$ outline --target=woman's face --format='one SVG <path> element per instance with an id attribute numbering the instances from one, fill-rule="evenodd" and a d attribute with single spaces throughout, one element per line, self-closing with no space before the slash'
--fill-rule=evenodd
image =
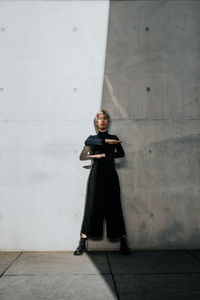
<path id="1" fill-rule="evenodd" d="M 98 128 L 102 130 L 107 129 L 108 125 L 108 119 L 106 115 L 104 114 L 100 114 L 98 117 L 96 124 L 97 124 Z"/>

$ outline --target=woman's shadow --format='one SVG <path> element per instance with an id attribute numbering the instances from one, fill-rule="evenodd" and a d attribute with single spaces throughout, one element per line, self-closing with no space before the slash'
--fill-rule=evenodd
<path id="1" fill-rule="evenodd" d="M 93 154 L 92 150 L 90 146 L 84 146 L 83 149 L 80 154 L 79 159 L 82 160 L 91 160 L 91 161 L 90 165 L 86 165 L 82 167 L 90 170 L 93 164 L 93 160 L 92 159 L 87 157 L 87 155 L 91 155 Z"/>

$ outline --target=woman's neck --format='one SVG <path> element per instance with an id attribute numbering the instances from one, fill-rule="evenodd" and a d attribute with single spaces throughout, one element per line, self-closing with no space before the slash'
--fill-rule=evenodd
<path id="1" fill-rule="evenodd" d="M 106 130 L 100 131 L 102 130 L 98 130 L 98 135 L 103 136 L 108 134 L 107 128 Z"/>

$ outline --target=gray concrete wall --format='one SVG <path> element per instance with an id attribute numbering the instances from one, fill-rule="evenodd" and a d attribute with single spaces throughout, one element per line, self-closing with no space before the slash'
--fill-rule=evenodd
<path id="1" fill-rule="evenodd" d="M 86 188 L 89 171 L 81 167 L 89 163 L 79 161 L 79 155 L 82 150 L 85 138 L 90 134 L 95 134 L 92 122 L 95 113 L 101 107 L 108 109 L 113 120 L 110 132 L 117 134 L 122 141 L 126 157 L 115 161 L 121 184 L 122 202 L 131 249 L 198 248 L 200 244 L 200 217 L 199 182 L 200 109 L 199 105 L 200 69 L 200 20 L 200 3 L 196 1 L 109 1 L 104 1 L 0 1 L 0 96 L 1 104 L 0 127 L 1 136 L 0 145 L 0 237 L 0 250 L 73 250 L 77 245 L 83 213 Z M 89 241 L 89 249 L 114 249 L 120 245 L 110 243 L 106 240 L 99 242 Z M 103 83 L 104 61 L 105 65 L 104 85 Z"/>
<path id="2" fill-rule="evenodd" d="M 126 154 L 118 171 L 120 178 L 122 194 L 122 200 L 130 244 L 133 249 L 196 248 L 200 247 L 200 190 L 199 186 L 200 172 L 200 72 L 200 3 L 196 1 L 110 1 L 110 11 L 102 107 L 109 110 L 113 119 L 112 132 L 118 135 L 122 141 Z"/>

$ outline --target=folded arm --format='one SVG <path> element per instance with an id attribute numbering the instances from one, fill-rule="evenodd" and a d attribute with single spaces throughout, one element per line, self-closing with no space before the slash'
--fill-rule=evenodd
<path id="1" fill-rule="evenodd" d="M 105 138 L 101 139 L 95 138 L 91 135 L 85 140 L 85 145 L 88 146 L 102 145 L 106 145 Z"/>
<path id="2" fill-rule="evenodd" d="M 116 148 L 116 152 L 112 153 L 106 153 L 106 147 L 105 149 L 105 153 L 93 155 L 87 155 L 87 157 L 92 158 L 98 158 L 105 157 L 106 159 L 119 158 L 124 157 L 125 155 L 123 148 L 121 144 L 122 143 L 117 143 L 112 145 L 114 145 L 114 151 Z M 87 146 L 104 145 L 106 145 L 107 144 L 105 140 L 106 140 L 105 138 L 101 139 L 98 139 L 91 135 L 86 139 L 85 144 Z M 119 139 L 115 134 L 114 136 L 114 140 L 119 140 Z M 111 139 L 110 142 L 112 141 Z"/>
<path id="3" fill-rule="evenodd" d="M 104 156 L 108 159 L 113 158 L 121 158 L 125 156 L 125 154 L 122 146 L 121 143 L 117 143 L 119 144 L 115 144 L 115 146 L 116 152 L 115 152 L 111 154 L 107 153 L 109 154 L 104 154 L 107 156 Z M 119 140 L 117 136 L 114 137 L 116 138 L 114 139 Z"/>

